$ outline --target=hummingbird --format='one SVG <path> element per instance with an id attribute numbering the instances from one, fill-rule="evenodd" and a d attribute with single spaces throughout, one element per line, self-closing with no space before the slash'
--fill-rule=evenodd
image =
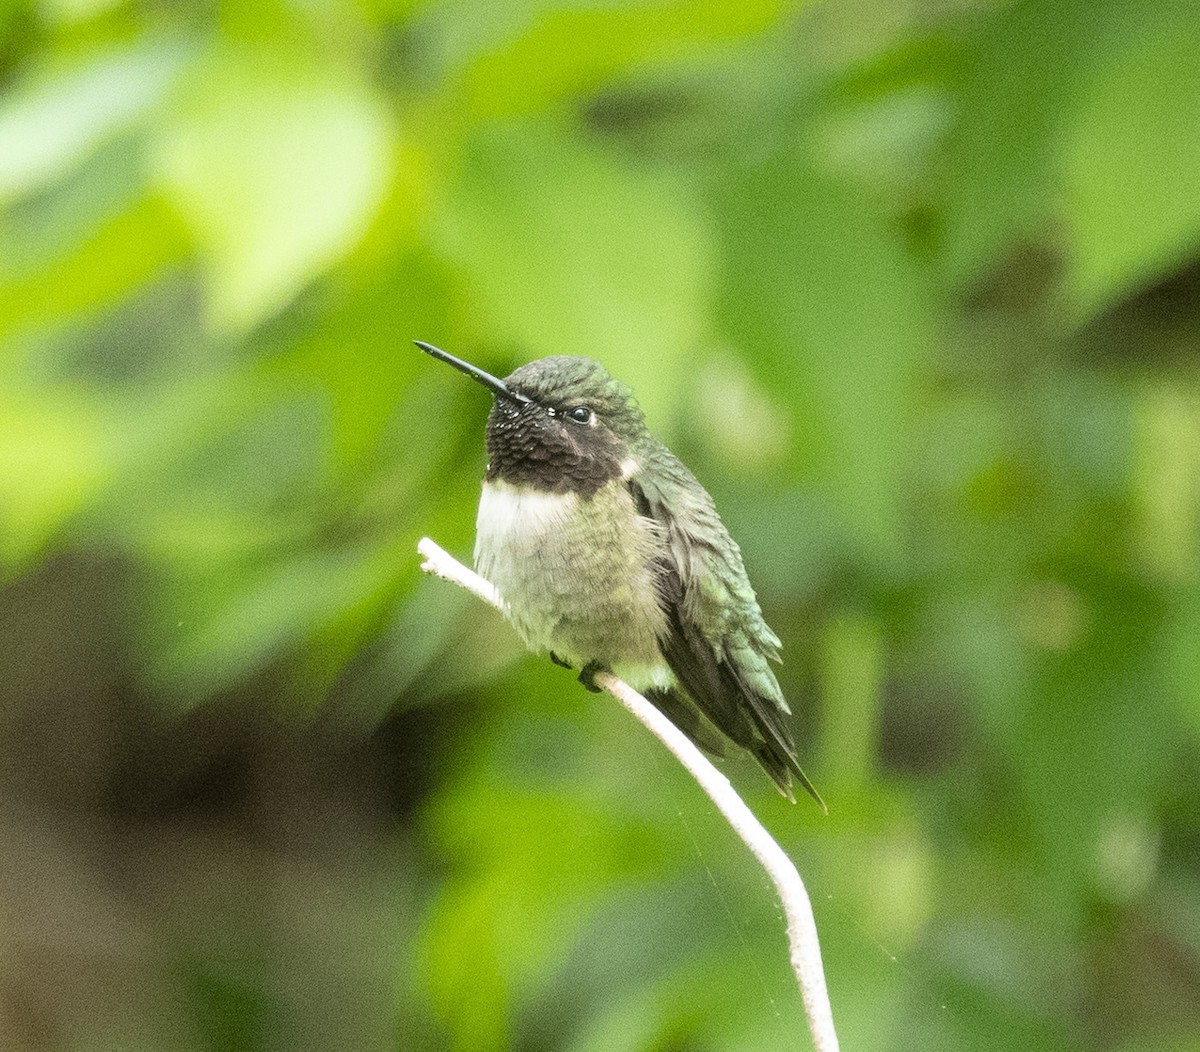
<path id="1" fill-rule="evenodd" d="M 770 664 L 780 660 L 781 641 L 765 622 L 738 546 L 719 517 L 713 499 L 689 469 L 649 430 L 631 389 L 592 358 L 556 355 L 531 361 L 501 379 L 424 341 L 414 341 L 420 349 L 478 381 L 495 396 L 486 424 L 487 463 L 478 510 L 474 556 L 476 570 L 499 590 L 508 618 L 529 650 L 548 653 L 555 665 L 578 670 L 580 683 L 596 692 L 595 674 L 609 670 L 641 692 L 703 750 L 722 756 L 726 738 L 753 755 L 785 797 L 794 803 L 793 779 L 827 812 L 824 802 L 799 765 L 786 701 Z"/>

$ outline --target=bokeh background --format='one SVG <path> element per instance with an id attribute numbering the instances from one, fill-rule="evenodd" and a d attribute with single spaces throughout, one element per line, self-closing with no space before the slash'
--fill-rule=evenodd
<path id="1" fill-rule="evenodd" d="M 634 385 L 653 426 L 709 486 L 742 548 L 768 618 L 782 637 L 801 757 L 832 811 L 782 801 L 751 762 L 723 764 L 810 882 L 845 1049 L 1166 1052 L 1200 1049 L 1200 14 L 1195 3 L 1028 0 L 469 2 L 465 0 L 11 0 L 0 7 L 0 1046 L 7 1050 L 758 1052 L 808 1047 L 772 890 L 693 784 L 618 706 L 522 651 L 507 625 L 469 596 L 417 572 L 421 535 L 470 556 L 487 394 L 410 346 L 426 338 L 500 373 L 548 353 L 588 353 Z"/>

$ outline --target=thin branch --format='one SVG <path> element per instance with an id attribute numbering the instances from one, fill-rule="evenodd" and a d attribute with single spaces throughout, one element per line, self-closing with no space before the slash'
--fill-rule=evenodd
<path id="1" fill-rule="evenodd" d="M 760 862 L 777 889 L 787 921 L 791 965 L 799 984 L 815 1052 L 837 1052 L 839 1046 L 834 1027 L 815 923 L 807 891 L 793 863 L 734 790 L 727 778 L 719 772 L 682 731 L 639 693 L 611 673 L 596 674 L 595 682 L 616 699 L 659 739 L 690 772 Z M 429 538 L 421 539 L 417 549 L 424 559 L 421 569 L 465 588 L 504 614 L 503 600 L 492 584 L 457 561 Z"/>

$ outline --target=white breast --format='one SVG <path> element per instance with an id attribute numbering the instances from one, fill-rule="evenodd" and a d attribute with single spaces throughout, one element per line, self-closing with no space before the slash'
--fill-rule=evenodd
<path id="1" fill-rule="evenodd" d="M 476 524 L 475 564 L 479 573 L 491 581 L 511 604 L 520 600 L 520 593 L 536 574 L 549 546 L 559 547 L 568 542 L 569 524 L 579 499 L 574 493 L 556 494 L 496 481 L 483 483 Z"/>
<path id="2" fill-rule="evenodd" d="M 527 539 L 561 527 L 578 503 L 577 495 L 569 492 L 558 494 L 514 486 L 501 481 L 485 483 L 482 488 L 477 517 L 477 558 L 480 547 L 511 543 L 512 537 Z"/>
<path id="3" fill-rule="evenodd" d="M 548 648 L 554 608 L 553 582 L 571 578 L 565 561 L 571 542 L 570 520 L 579 498 L 573 493 L 556 494 L 496 481 L 483 484 L 477 517 L 474 559 L 477 571 L 496 586 L 505 601 L 506 613 L 531 649 Z"/>

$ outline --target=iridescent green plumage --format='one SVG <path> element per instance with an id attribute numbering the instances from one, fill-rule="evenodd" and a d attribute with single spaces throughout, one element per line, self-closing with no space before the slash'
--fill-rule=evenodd
<path id="1" fill-rule="evenodd" d="M 800 767 L 787 717 L 791 713 L 769 662 L 781 660 L 779 639 L 766 623 L 745 570 L 740 550 L 720 519 L 710 496 L 684 465 L 656 439 L 643 451 L 643 469 L 629 483 L 642 494 L 643 509 L 666 529 L 667 550 L 662 559 L 662 596 L 669 613 L 669 630 L 659 645 L 683 692 L 682 701 L 690 700 L 714 726 L 756 757 L 784 794 L 791 798 L 790 775 L 825 809 L 824 802 Z"/>

